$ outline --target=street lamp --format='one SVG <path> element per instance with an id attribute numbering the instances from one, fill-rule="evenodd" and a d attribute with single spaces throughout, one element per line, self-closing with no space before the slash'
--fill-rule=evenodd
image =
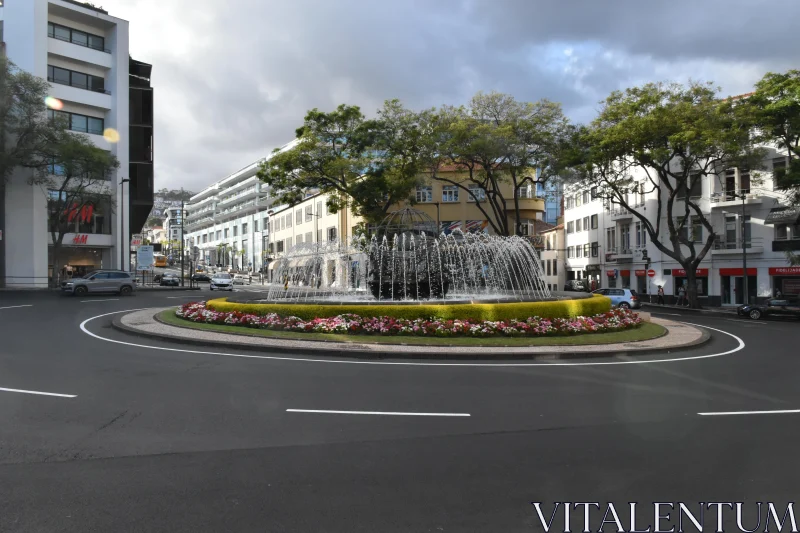
<path id="1" fill-rule="evenodd" d="M 125 232 L 125 221 L 124 208 L 125 204 L 124 183 L 129 183 L 131 180 L 127 178 L 123 178 L 120 183 L 121 190 L 120 209 L 121 209 L 120 216 L 121 221 L 120 226 L 120 270 L 126 271 L 125 251 L 126 245 Z"/>

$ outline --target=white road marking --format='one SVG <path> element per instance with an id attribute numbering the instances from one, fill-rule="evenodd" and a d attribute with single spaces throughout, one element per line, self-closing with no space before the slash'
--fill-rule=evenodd
<path id="1" fill-rule="evenodd" d="M 352 411 L 330 410 L 318 410 L 296 409 L 286 409 L 286 412 L 303 413 L 337 414 L 370 415 L 399 416 L 416 416 L 439 417 L 470 417 L 470 413 L 434 413 L 412 412 L 388 412 L 366 411 Z"/>
<path id="2" fill-rule="evenodd" d="M 99 302 L 110 301 L 117 301 L 120 299 L 95 299 L 93 300 L 82 300 L 81 303 Z"/>
<path id="3" fill-rule="evenodd" d="M 28 304 L 26 305 L 18 305 L 12 306 L 0 307 L 0 309 L 22 308 L 25 307 L 31 307 L 34 305 Z"/>
<path id="4" fill-rule="evenodd" d="M 73 395 L 57 393 L 53 393 L 40 391 L 24 390 L 20 389 L 4 388 L 0 387 L 0 391 L 9 392 L 29 394 L 47 396 L 69 398 L 74 398 L 78 395 Z"/>
<path id="5" fill-rule="evenodd" d="M 745 346 L 744 341 L 735 335 L 719 329 L 687 322 L 686 324 L 693 325 L 716 331 L 732 337 L 738 342 L 738 346 L 724 352 L 682 358 L 647 360 L 606 361 L 588 362 L 565 362 L 553 363 L 547 362 L 515 363 L 509 362 L 487 363 L 461 363 L 394 361 L 349 360 L 308 358 L 241 354 L 195 350 L 146 345 L 116 340 L 103 337 L 89 331 L 86 326 L 90 321 L 110 315 L 148 309 L 149 308 L 139 308 L 107 313 L 88 318 L 80 324 L 80 329 L 85 333 L 97 339 L 113 343 L 135 347 L 183 353 L 224 356 L 240 358 L 300 362 L 339 364 L 385 365 L 393 366 L 472 367 L 528 367 L 541 366 L 545 367 L 566 366 L 591 366 L 637 364 L 666 363 L 705 359 L 725 356 L 742 350 Z"/>
<path id="6" fill-rule="evenodd" d="M 697 414 L 703 416 L 716 416 L 739 415 L 748 415 L 771 414 L 796 414 L 800 413 L 800 408 L 795 410 L 781 410 L 759 411 L 750 411 L 728 412 L 703 412 Z"/>

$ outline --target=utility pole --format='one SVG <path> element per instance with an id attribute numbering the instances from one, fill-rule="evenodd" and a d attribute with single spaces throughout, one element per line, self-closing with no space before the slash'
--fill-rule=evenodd
<path id="1" fill-rule="evenodd" d="M 180 217 L 180 238 L 181 270 L 181 286 L 184 286 L 184 226 L 184 221 L 185 215 L 184 211 L 183 188 L 181 190 L 182 195 Z"/>
<path id="2" fill-rule="evenodd" d="M 120 201 L 120 228 L 119 232 L 120 238 L 120 270 L 126 271 L 126 265 L 129 264 L 125 261 L 126 251 L 126 242 L 130 242 L 125 237 L 125 213 L 124 209 L 125 205 L 124 184 L 131 181 L 127 178 L 123 178 L 120 183 L 121 190 Z M 128 256 L 131 250 L 127 250 Z"/>
<path id="3" fill-rule="evenodd" d="M 745 221 L 746 218 L 745 213 L 745 205 L 746 195 L 739 193 L 742 201 L 742 218 L 741 227 L 742 241 L 743 263 L 743 286 L 744 303 L 745 305 L 749 304 L 749 279 L 747 271 L 747 248 L 745 228 L 746 228 Z"/>

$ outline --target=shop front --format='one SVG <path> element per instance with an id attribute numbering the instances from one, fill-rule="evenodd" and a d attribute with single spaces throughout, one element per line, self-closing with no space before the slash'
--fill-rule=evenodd
<path id="1" fill-rule="evenodd" d="M 709 294 L 709 268 L 698 268 L 696 271 L 696 276 L 695 280 L 697 291 L 698 298 L 708 298 Z M 673 277 L 673 295 L 677 297 L 678 296 L 680 287 L 688 288 L 688 278 L 685 269 L 670 269 Z"/>
<path id="2" fill-rule="evenodd" d="M 59 280 L 80 277 L 93 270 L 112 267 L 111 247 L 96 247 L 84 246 L 62 245 L 59 254 Z M 54 264 L 53 247 L 49 245 L 48 250 L 48 275 L 52 277 Z"/>
<path id="3" fill-rule="evenodd" d="M 743 268 L 720 268 L 719 271 L 721 283 L 721 289 L 722 305 L 740 305 L 744 303 L 744 290 L 745 276 Z M 755 302 L 758 288 L 756 268 L 748 268 L 746 276 L 748 298 L 751 303 Z"/>
<path id="4" fill-rule="evenodd" d="M 773 295 L 777 296 L 779 290 L 782 296 L 800 296 L 800 266 L 794 266 L 790 267 L 770 267 L 768 271 L 771 278 Z"/>
<path id="5" fill-rule="evenodd" d="M 647 269 L 635 269 L 634 273 L 636 281 L 636 289 L 637 293 L 642 294 L 647 294 L 652 292 L 649 287 L 650 279 L 647 275 Z"/>

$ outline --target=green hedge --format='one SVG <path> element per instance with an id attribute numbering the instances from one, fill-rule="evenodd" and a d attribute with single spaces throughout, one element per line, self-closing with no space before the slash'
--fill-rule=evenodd
<path id="1" fill-rule="evenodd" d="M 238 311 L 244 313 L 259 315 L 274 313 L 283 316 L 296 316 L 304 320 L 331 317 L 343 314 L 354 314 L 364 317 L 388 316 L 409 319 L 423 318 L 489 320 L 493 321 L 515 319 L 524 319 L 534 316 L 550 318 L 567 318 L 579 316 L 591 316 L 611 310 L 611 302 L 609 298 L 596 294 L 593 298 L 540 302 L 499 303 L 487 304 L 472 304 L 388 305 L 361 305 L 357 304 L 339 305 L 297 304 L 247 304 L 228 302 L 226 297 L 207 301 L 207 308 L 221 312 Z"/>

